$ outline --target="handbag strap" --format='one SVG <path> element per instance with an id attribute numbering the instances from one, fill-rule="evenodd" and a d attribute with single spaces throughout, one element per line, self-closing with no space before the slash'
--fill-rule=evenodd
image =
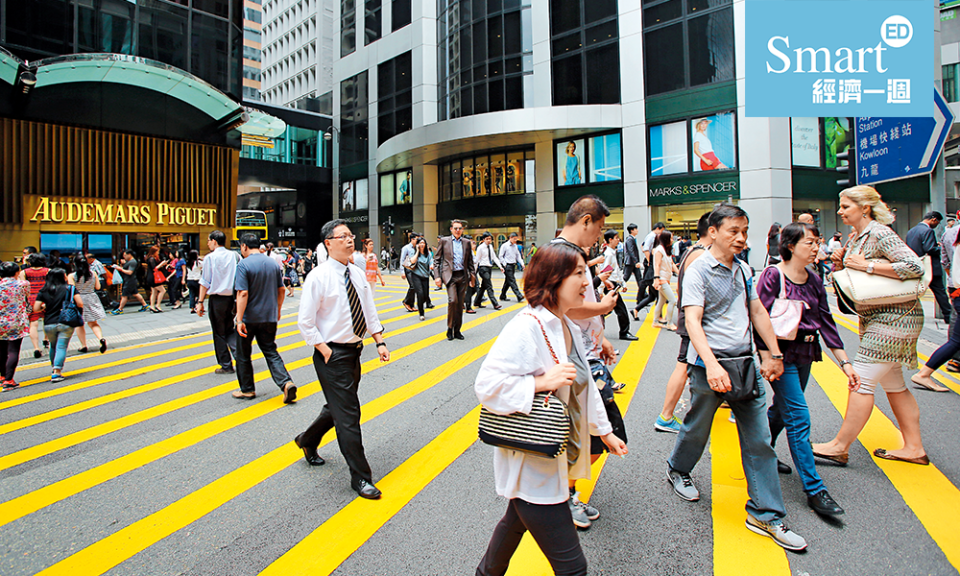
<path id="1" fill-rule="evenodd" d="M 783 271 L 779 267 L 779 265 L 775 265 L 772 267 L 776 268 L 779 274 L 780 285 L 779 296 L 780 299 L 785 299 L 786 297 L 785 275 Z"/>
<path id="2" fill-rule="evenodd" d="M 534 315 L 526 312 L 522 314 L 531 317 L 537 322 L 540 328 L 545 340 L 549 351 L 554 361 L 558 364 L 560 364 L 558 357 L 555 352 L 546 333 L 545 329 L 540 319 Z"/>

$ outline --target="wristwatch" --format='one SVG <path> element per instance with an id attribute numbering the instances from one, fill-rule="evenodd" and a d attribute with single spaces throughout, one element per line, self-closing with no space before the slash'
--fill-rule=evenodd
<path id="1" fill-rule="evenodd" d="M 776 360 L 781 360 L 781 362 L 784 358 L 783 354 L 772 354 L 771 357 L 771 359 Z"/>
<path id="2" fill-rule="evenodd" d="M 386 347 L 386 343 L 384 342 L 379 342 L 381 343 L 377 343 L 376 346 L 377 348 L 382 347 Z"/>
<path id="3" fill-rule="evenodd" d="M 844 360 L 839 363 L 839 366 L 842 370 L 845 365 L 853 364 L 848 360 Z"/>
<path id="4" fill-rule="evenodd" d="M 875 261 L 872 261 L 867 264 L 866 270 L 865 270 L 867 274 L 872 274 L 874 273 Z"/>

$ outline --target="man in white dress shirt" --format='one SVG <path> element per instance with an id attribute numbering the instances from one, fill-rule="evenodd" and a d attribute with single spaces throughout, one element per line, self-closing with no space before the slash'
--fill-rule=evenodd
<path id="1" fill-rule="evenodd" d="M 234 374 L 232 357 L 236 352 L 236 334 L 234 322 L 235 312 L 234 288 L 236 268 L 240 258 L 238 254 L 225 248 L 226 236 L 222 231 L 214 230 L 208 236 L 208 248 L 212 251 L 203 259 L 203 267 L 200 283 L 200 289 L 196 312 L 201 318 L 205 311 L 204 304 L 206 297 L 210 298 L 210 318 L 216 357 L 219 367 L 214 371 L 218 374 Z"/>
<path id="2" fill-rule="evenodd" d="M 358 396 L 358 386 L 361 375 L 360 355 L 363 347 L 363 338 L 368 331 L 375 342 L 381 362 L 389 362 L 390 355 L 382 336 L 383 329 L 376 311 L 372 290 L 365 278 L 365 271 L 350 264 L 355 238 L 344 220 L 336 219 L 324 225 L 321 232 L 329 257 L 308 276 L 303 286 L 298 318 L 299 328 L 307 344 L 314 348 L 313 361 L 326 401 L 318 417 L 306 430 L 293 440 L 303 450 L 306 461 L 312 465 L 322 465 L 325 461 L 317 454 L 317 448 L 326 432 L 335 427 L 339 446 L 351 473 L 351 486 L 362 498 L 377 499 L 382 495 L 373 483 L 371 470 L 365 456 L 360 427 L 361 408 Z"/>
<path id="3" fill-rule="evenodd" d="M 491 277 L 492 267 L 495 265 L 503 271 L 505 270 L 497 257 L 496 251 L 492 246 L 493 236 L 488 232 L 484 232 L 476 252 L 478 269 L 478 274 L 481 284 L 477 292 L 474 304 L 476 308 L 483 308 L 483 298 L 486 293 L 489 296 L 491 303 L 496 310 L 502 309 L 496 299 Z"/>
<path id="4" fill-rule="evenodd" d="M 511 233 L 508 241 L 500 246 L 499 257 L 505 276 L 500 298 L 503 301 L 507 301 L 507 290 L 511 288 L 517 298 L 518 302 L 523 301 L 523 295 L 519 288 L 515 278 L 515 273 L 518 266 L 522 265 L 522 256 L 517 246 L 519 239 L 518 233 Z"/>
<path id="5" fill-rule="evenodd" d="M 605 232 L 604 236 L 605 246 L 603 254 L 604 260 L 600 267 L 601 271 L 610 268 L 611 274 L 604 286 L 612 283 L 612 287 L 607 285 L 607 291 L 617 294 L 617 301 L 614 311 L 618 319 L 619 327 L 619 339 L 627 341 L 635 341 L 639 339 L 629 332 L 629 317 L 621 293 L 624 283 L 623 273 L 617 259 L 617 248 L 620 239 L 616 230 L 610 229 Z"/>
<path id="6" fill-rule="evenodd" d="M 646 236 L 641 245 L 641 252 L 643 256 L 643 274 L 637 296 L 637 304 L 635 309 L 638 313 L 647 305 L 656 303 L 659 295 L 659 291 L 653 288 L 653 281 L 655 274 L 653 267 L 653 262 L 652 251 L 654 247 L 654 242 L 661 232 L 665 231 L 665 226 L 663 222 L 657 222 L 653 230 Z"/>

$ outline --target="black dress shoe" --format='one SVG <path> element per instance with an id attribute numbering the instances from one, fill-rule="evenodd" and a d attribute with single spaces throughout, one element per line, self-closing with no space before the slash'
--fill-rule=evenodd
<path id="1" fill-rule="evenodd" d="M 446 333 L 446 337 L 448 341 L 452 341 L 454 336 L 453 337 L 453 333 L 452 329 L 448 329 Z"/>
<path id="2" fill-rule="evenodd" d="M 639 338 L 627 332 L 628 333 L 621 334 L 619 338 L 620 340 L 631 341 L 635 341 L 639 340 Z"/>
<path id="3" fill-rule="evenodd" d="M 502 306 L 500 305 L 496 305 L 493 307 L 495 310 L 499 310 L 502 309 Z"/>
<path id="4" fill-rule="evenodd" d="M 459 332 L 454 332 L 453 337 L 458 340 L 464 340 L 464 336 Z"/>
<path id="5" fill-rule="evenodd" d="M 791 474 L 792 470 L 790 466 L 784 463 L 778 459 L 777 462 L 777 467 L 778 473 L 786 475 Z"/>
<path id="6" fill-rule="evenodd" d="M 475 314 L 476 312 L 474 309 L 470 308 L 469 308 L 464 311 L 468 314 Z"/>
<path id="7" fill-rule="evenodd" d="M 358 493 L 360 497 L 367 499 L 379 499 L 383 493 L 373 484 L 361 479 L 352 488 Z"/>
<path id="8" fill-rule="evenodd" d="M 425 306 L 425 308 L 429 309 L 433 309 L 435 306 L 431 303 L 427 303 Z"/>
<path id="9" fill-rule="evenodd" d="M 844 514 L 844 510 L 835 502 L 826 490 L 822 491 L 812 496 L 808 496 L 808 504 L 816 513 L 829 516 L 834 516 Z"/>
<path id="10" fill-rule="evenodd" d="M 317 466 L 325 464 L 325 460 L 317 454 L 317 448 L 313 448 L 301 446 L 300 442 L 302 434 L 295 437 L 294 441 L 297 446 L 301 448 L 304 454 L 304 457 L 307 463 L 313 466 Z"/>

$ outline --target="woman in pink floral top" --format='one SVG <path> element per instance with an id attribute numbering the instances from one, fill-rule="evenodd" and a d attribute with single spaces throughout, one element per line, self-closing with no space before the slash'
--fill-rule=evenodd
<path id="1" fill-rule="evenodd" d="M 17 277 L 21 269 L 13 262 L 2 262 L 0 266 L 0 362 L 4 362 L 0 379 L 3 391 L 15 389 L 19 386 L 14 380 L 15 371 L 18 365 L 21 345 L 23 338 L 29 334 L 28 301 L 30 294 L 30 283 Z"/>

